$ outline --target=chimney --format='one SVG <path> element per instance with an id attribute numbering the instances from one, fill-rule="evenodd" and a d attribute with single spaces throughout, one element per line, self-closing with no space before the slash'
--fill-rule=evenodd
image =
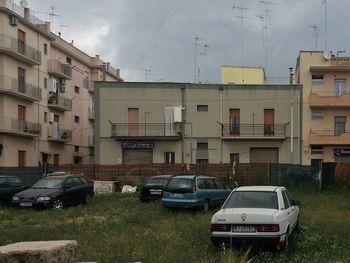
<path id="1" fill-rule="evenodd" d="M 30 15 L 31 17 L 30 13 L 30 9 L 28 8 L 24 8 L 24 18 L 28 20 L 30 20 Z"/>
<path id="2" fill-rule="evenodd" d="M 61 32 L 58 32 L 60 39 L 61 37 Z"/>
<path id="3" fill-rule="evenodd" d="M 72 40 L 70 44 L 73 45 L 74 45 L 74 40 Z"/>

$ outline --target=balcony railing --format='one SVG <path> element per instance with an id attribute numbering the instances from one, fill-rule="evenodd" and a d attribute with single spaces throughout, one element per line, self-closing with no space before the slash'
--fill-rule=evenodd
<path id="1" fill-rule="evenodd" d="M 315 89 L 313 88 L 310 95 L 310 107 L 340 107 L 345 108 L 350 107 L 350 92 L 346 90 L 338 91 L 320 91 L 319 89 Z"/>
<path id="2" fill-rule="evenodd" d="M 34 48 L 24 43 L 13 37 L 7 35 L 1 34 L 0 35 L 0 52 L 3 52 L 14 57 L 23 61 L 31 65 L 40 65 L 41 63 L 41 52 Z"/>
<path id="3" fill-rule="evenodd" d="M 67 129 L 61 129 L 57 123 L 52 123 L 48 128 L 48 139 L 51 141 L 59 142 L 63 142 L 70 141 L 72 138 L 72 131 Z"/>
<path id="4" fill-rule="evenodd" d="M 48 72 L 51 74 L 61 78 L 70 79 L 72 78 L 72 68 L 70 64 L 65 64 L 60 62 L 56 60 L 49 60 L 48 67 Z"/>
<path id="5" fill-rule="evenodd" d="M 123 139 L 124 138 L 128 139 L 133 138 L 141 138 L 164 139 L 180 139 L 182 135 L 181 134 L 181 130 L 182 124 L 180 123 L 169 124 L 155 123 L 141 123 L 137 124 L 117 123 L 111 123 L 111 137 L 118 139 L 119 138 Z"/>
<path id="6" fill-rule="evenodd" d="M 10 0 L 6 0 L 5 5 L 6 3 L 6 8 L 10 9 L 11 10 L 21 17 L 25 18 L 24 9 L 24 8 L 19 5 L 14 2 L 16 1 Z M 36 25 L 40 24 L 44 24 L 46 23 L 35 16 L 31 14 L 30 15 L 28 19 L 30 22 Z"/>
<path id="7" fill-rule="evenodd" d="M 94 120 L 95 118 L 94 108 L 93 107 L 89 107 L 88 110 L 88 116 L 89 120 Z"/>
<path id="8" fill-rule="evenodd" d="M 49 107 L 64 111 L 71 111 L 72 109 L 72 99 L 67 98 L 61 95 L 53 95 L 48 97 L 48 105 Z"/>
<path id="9" fill-rule="evenodd" d="M 6 76 L 0 75 L 0 93 L 4 93 L 18 97 L 31 101 L 38 101 L 40 100 L 42 95 L 42 91 L 41 89 L 30 84 L 25 82 L 22 82 L 15 78 L 13 78 Z"/>
<path id="10" fill-rule="evenodd" d="M 41 133 L 41 125 L 38 123 L 18 119 L 14 118 L 8 118 L 6 117 L 1 120 L 0 121 L 0 133 L 5 133 L 19 136 L 28 137 L 35 137 L 40 135 Z"/>
<path id="11" fill-rule="evenodd" d="M 320 130 L 316 129 L 312 129 L 310 132 L 310 144 L 315 145 L 348 145 L 350 141 L 350 130 L 338 131 L 339 130 L 327 129 Z"/>
<path id="12" fill-rule="evenodd" d="M 222 124 L 222 138 L 225 139 L 285 139 L 285 124 Z"/>

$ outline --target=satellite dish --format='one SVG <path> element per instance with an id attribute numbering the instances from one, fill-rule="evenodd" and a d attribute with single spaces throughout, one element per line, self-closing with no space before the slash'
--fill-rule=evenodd
<path id="1" fill-rule="evenodd" d="M 20 3 L 23 8 L 28 8 L 28 1 L 26 0 L 21 0 Z"/>
<path id="2" fill-rule="evenodd" d="M 324 51 L 323 54 L 324 59 L 327 60 L 331 59 L 332 54 L 328 51 Z"/>

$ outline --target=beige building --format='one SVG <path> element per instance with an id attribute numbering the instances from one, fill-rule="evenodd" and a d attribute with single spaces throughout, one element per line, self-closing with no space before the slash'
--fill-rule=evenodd
<path id="1" fill-rule="evenodd" d="M 260 67 L 247 67 L 231 66 L 223 65 L 221 68 L 221 83 L 224 84 L 265 84 L 266 80 L 264 68 Z"/>
<path id="2" fill-rule="evenodd" d="M 350 162 L 350 124 L 349 120 L 350 96 L 349 90 L 350 74 L 350 57 L 343 57 L 335 56 L 328 52 L 310 51 L 301 51 L 297 62 L 295 80 L 296 83 L 303 84 L 303 96 L 304 100 L 303 113 L 303 164 L 310 164 L 318 166 L 323 162 Z"/>
<path id="3" fill-rule="evenodd" d="M 95 110 L 96 115 L 95 128 L 95 162 L 99 164 L 138 163 L 231 163 L 235 162 L 250 163 L 268 162 L 273 163 L 301 163 L 301 121 L 302 111 L 301 86 L 297 85 L 222 85 L 171 83 L 158 83 L 96 82 L 96 88 Z"/>
<path id="4" fill-rule="evenodd" d="M 50 24 L 39 20 L 31 14 L 28 8 L 16 5 L 12 0 L 0 0 L 0 151 L 0 166 L 36 166 L 40 163 L 62 164 L 67 163 L 87 163 L 93 160 L 93 137 L 94 111 L 93 105 L 94 91 L 93 81 L 104 80 L 122 81 L 119 74 L 119 70 L 113 69 L 108 63 L 104 63 L 98 56 L 91 57 L 50 31 Z"/>

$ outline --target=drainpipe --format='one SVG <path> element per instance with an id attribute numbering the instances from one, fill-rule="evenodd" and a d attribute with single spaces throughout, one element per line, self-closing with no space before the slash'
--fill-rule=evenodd
<path id="1" fill-rule="evenodd" d="M 223 87 L 221 86 L 219 87 L 220 99 L 220 120 L 219 124 L 221 124 L 221 128 L 220 139 L 220 163 L 223 163 L 223 138 L 222 140 L 223 132 L 223 100 Z"/>
<path id="2" fill-rule="evenodd" d="M 186 84 L 184 84 L 181 88 L 182 109 L 182 124 L 183 124 L 181 128 L 182 140 L 181 146 L 182 156 L 181 158 L 182 166 L 185 162 L 185 134 L 186 128 L 185 130 L 186 118 Z"/>
<path id="3" fill-rule="evenodd" d="M 291 93 L 291 116 L 290 135 L 291 139 L 290 146 L 290 164 L 293 164 L 294 160 L 293 161 L 294 157 L 294 94 L 293 79 L 293 75 L 292 71 L 293 69 L 291 66 L 289 69 L 290 73 L 290 77 Z"/>

